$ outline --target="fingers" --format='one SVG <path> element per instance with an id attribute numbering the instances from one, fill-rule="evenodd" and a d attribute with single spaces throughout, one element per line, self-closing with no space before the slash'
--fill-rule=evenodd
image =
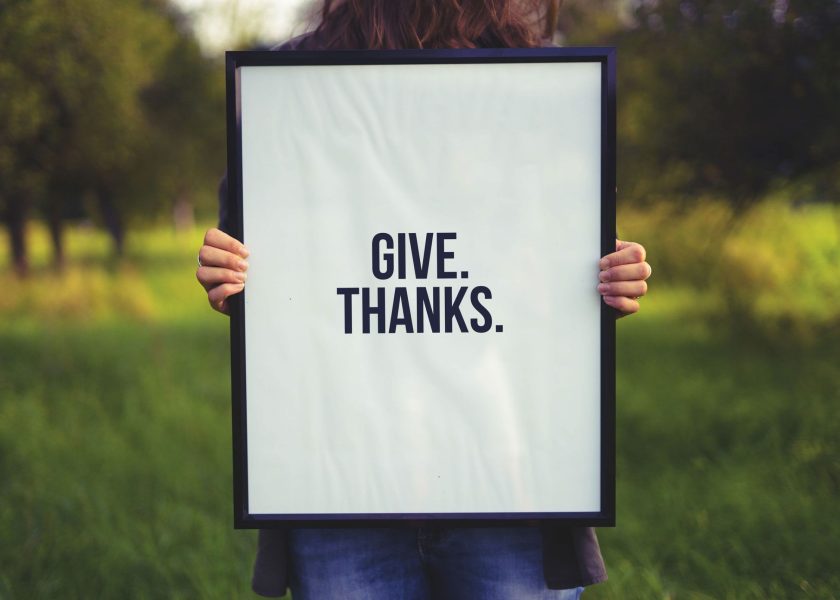
<path id="1" fill-rule="evenodd" d="M 201 265 L 196 272 L 196 277 L 203 287 L 208 290 L 212 287 L 221 283 L 243 283 L 247 277 L 245 272 L 249 264 L 237 254 L 216 247 L 204 245 L 199 252 L 199 258 Z"/>
<path id="2" fill-rule="evenodd" d="M 221 249 L 233 254 L 238 255 L 243 258 L 247 258 L 249 251 L 242 243 L 217 228 L 211 228 L 206 232 L 204 240 L 204 246 Z"/>
<path id="3" fill-rule="evenodd" d="M 196 276 L 199 282 L 208 290 L 212 287 L 222 283 L 244 283 L 247 278 L 247 274 L 242 271 L 237 271 L 229 269 L 216 267 L 210 267 L 205 265 L 197 269 Z"/>
<path id="4" fill-rule="evenodd" d="M 646 280 L 651 276 L 652 272 L 650 265 L 645 261 L 640 263 L 626 264 L 613 267 L 606 270 L 602 270 L 599 274 L 599 278 L 600 282 Z"/>
<path id="5" fill-rule="evenodd" d="M 229 313 L 227 300 L 231 295 L 241 292 L 244 288 L 244 283 L 247 277 L 248 262 L 244 259 L 249 256 L 249 251 L 242 243 L 215 227 L 206 232 L 203 244 L 198 254 L 200 265 L 196 272 L 196 277 L 203 287 L 207 290 L 209 303 L 214 309 L 225 314 Z"/>
<path id="6" fill-rule="evenodd" d="M 203 245 L 199 252 L 199 258 L 201 265 L 196 272 L 196 277 L 206 290 L 220 283 L 240 283 L 245 281 L 247 277 L 245 273 L 249 266 L 246 260 L 238 254 L 213 246 Z"/>
<path id="7" fill-rule="evenodd" d="M 639 245 L 638 243 L 630 241 L 625 241 L 617 239 L 616 240 L 616 250 L 621 250 L 628 247 L 635 245 Z"/>
<path id="8" fill-rule="evenodd" d="M 645 281 L 621 281 L 623 282 L 600 283 L 597 290 L 604 296 L 626 296 L 632 298 L 637 298 L 646 294 L 648 285 Z"/>
<path id="9" fill-rule="evenodd" d="M 640 306 L 637 300 L 624 296 L 604 296 L 603 299 L 606 304 L 619 311 L 624 314 L 631 314 L 635 313 L 639 310 Z"/>
<path id="10" fill-rule="evenodd" d="M 641 263 L 645 261 L 646 255 L 644 247 L 634 242 L 625 242 L 620 240 L 616 240 L 616 245 L 617 251 L 607 255 L 601 259 L 600 264 L 601 271 L 616 266 L 628 264 Z"/>
<path id="11" fill-rule="evenodd" d="M 245 271 L 248 267 L 248 262 L 238 254 L 212 246 L 205 245 L 200 248 L 198 257 L 203 266 L 218 267 L 240 271 Z"/>
<path id="12" fill-rule="evenodd" d="M 603 257 L 600 262 L 600 267 L 598 291 L 603 297 L 604 302 L 624 315 L 636 313 L 640 307 L 638 299 L 647 293 L 648 286 L 646 280 L 652 275 L 652 270 L 649 264 L 645 261 L 646 252 L 643 246 L 637 243 L 616 239 L 616 251 Z"/>
<path id="13" fill-rule="evenodd" d="M 244 290 L 244 283 L 224 283 L 212 288 L 208 292 L 208 300 L 211 306 L 216 310 L 225 314 L 229 314 L 229 309 L 227 299 L 231 296 Z"/>

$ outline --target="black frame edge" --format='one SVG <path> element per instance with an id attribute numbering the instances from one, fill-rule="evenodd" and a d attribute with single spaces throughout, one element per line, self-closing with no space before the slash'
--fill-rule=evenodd
<path id="1" fill-rule="evenodd" d="M 231 379 L 232 402 L 231 406 L 233 449 L 233 519 L 235 528 L 249 528 L 247 472 L 247 444 L 245 345 L 244 291 L 229 298 L 230 323 Z M 239 75 L 235 53 L 226 51 L 226 109 L 227 131 L 227 198 L 231 231 L 231 235 L 244 243 L 243 218 L 242 169 L 239 91 Z"/>
<path id="2" fill-rule="evenodd" d="M 616 510 L 616 312 L 602 301 L 601 306 L 601 498 L 601 512 L 606 521 L 605 526 L 615 526 Z M 615 251 L 616 229 L 616 91 L 616 49 L 611 47 L 602 60 L 602 221 L 602 256 Z"/>

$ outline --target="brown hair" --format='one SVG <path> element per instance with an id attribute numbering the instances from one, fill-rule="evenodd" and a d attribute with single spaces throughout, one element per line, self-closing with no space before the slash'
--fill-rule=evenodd
<path id="1" fill-rule="evenodd" d="M 534 47 L 542 45 L 555 31 L 560 0 L 324 0 L 320 15 L 320 22 L 309 39 L 321 49 L 358 49 Z"/>

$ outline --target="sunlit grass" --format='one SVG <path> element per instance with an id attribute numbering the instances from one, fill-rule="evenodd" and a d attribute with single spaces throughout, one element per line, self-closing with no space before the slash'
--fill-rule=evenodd
<path id="1" fill-rule="evenodd" d="M 90 323 L 119 320 L 154 322 L 193 320 L 204 320 L 214 316 L 204 309 L 207 304 L 195 279 L 196 257 L 205 228 L 197 227 L 183 232 L 164 227 L 141 229 L 131 232 L 127 240 L 125 256 L 118 260 L 114 258 L 110 241 L 103 232 L 84 225 L 69 226 L 66 234 L 68 260 L 62 270 L 56 271 L 52 265 L 52 254 L 46 229 L 37 222 L 29 226 L 30 275 L 23 279 L 11 279 L 0 297 L 0 312 L 5 323 L 22 321 Z M 11 268 L 5 232 L 0 237 L 0 270 L 10 274 Z"/>

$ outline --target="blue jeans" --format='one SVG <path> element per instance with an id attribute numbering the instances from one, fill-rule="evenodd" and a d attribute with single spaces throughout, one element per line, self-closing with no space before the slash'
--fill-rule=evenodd
<path id="1" fill-rule="evenodd" d="M 293 600 L 577 600 L 584 589 L 548 590 L 545 584 L 542 567 L 541 533 L 536 528 L 516 527 L 509 528 L 296 529 L 290 532 L 291 570 L 291 587 Z"/>

